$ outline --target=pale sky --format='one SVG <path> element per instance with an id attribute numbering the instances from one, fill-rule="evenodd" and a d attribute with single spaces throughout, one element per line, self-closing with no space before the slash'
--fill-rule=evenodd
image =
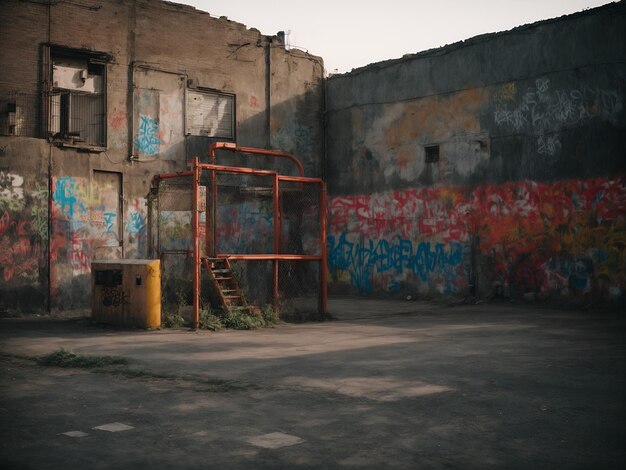
<path id="1" fill-rule="evenodd" d="M 480 34 L 507 30 L 517 26 L 584 10 L 612 2 L 605 0 L 371 0 L 276 0 L 272 1 L 248 0 L 173 0 L 209 12 L 213 17 L 226 16 L 230 19 L 258 29 L 265 35 L 273 35 L 280 31 L 290 32 L 289 41 L 292 47 L 298 47 L 323 58 L 328 73 L 342 73 L 371 63 L 394 58 L 463 40 Z"/>

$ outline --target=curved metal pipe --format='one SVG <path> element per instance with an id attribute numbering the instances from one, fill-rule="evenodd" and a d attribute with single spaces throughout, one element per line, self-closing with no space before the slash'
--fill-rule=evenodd
<path id="1" fill-rule="evenodd" d="M 286 158 L 292 161 L 297 167 L 301 177 L 304 177 L 304 169 L 302 163 L 294 156 L 285 152 L 249 147 L 240 147 L 233 143 L 223 142 L 215 142 L 210 145 L 210 150 L 209 154 L 211 163 L 215 163 L 215 157 L 216 159 L 215 150 L 220 149 L 229 150 L 235 152 L 247 153 L 263 155 L 282 158 Z"/>

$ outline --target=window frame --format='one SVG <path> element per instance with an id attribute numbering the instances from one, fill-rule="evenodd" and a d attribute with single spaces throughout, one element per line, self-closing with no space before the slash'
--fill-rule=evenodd
<path id="1" fill-rule="evenodd" d="M 237 121 L 236 116 L 236 94 L 205 87 L 188 87 L 185 90 L 185 117 L 184 128 L 185 136 L 194 137 L 205 137 L 213 139 L 231 141 L 236 141 L 236 125 Z M 191 125 L 190 124 L 191 116 L 189 102 L 190 98 L 190 94 L 197 94 L 207 96 L 213 96 L 225 98 L 229 98 L 231 107 L 230 131 L 230 135 L 226 136 L 215 133 L 194 133 Z"/>
<path id="2" fill-rule="evenodd" d="M 440 148 L 440 144 L 429 144 L 424 146 L 424 153 L 425 163 L 438 163 L 440 160 L 440 154 L 441 150 Z"/>
<path id="3" fill-rule="evenodd" d="M 112 56 L 106 53 L 74 48 L 52 44 L 44 44 L 44 51 L 43 70 L 44 80 L 42 98 L 42 136 L 60 147 L 84 149 L 96 152 L 106 151 L 108 143 L 108 111 L 107 107 L 108 101 L 107 73 L 108 65 L 112 60 Z M 97 96 L 101 116 L 99 126 L 100 139 L 96 142 L 81 141 L 74 136 L 61 134 L 61 130 L 72 128 L 70 121 L 72 97 L 80 96 Z M 102 83 L 100 93 L 91 93 L 60 87 L 54 87 L 54 65 L 63 59 L 80 62 L 84 62 L 86 71 L 95 67 L 99 69 Z M 59 104 L 60 114 L 57 118 L 59 122 L 59 132 L 53 132 L 53 101 L 58 97 L 68 96 L 66 105 Z M 66 116 L 63 115 L 63 108 L 66 112 Z M 65 99 L 59 98 L 59 103 Z"/>

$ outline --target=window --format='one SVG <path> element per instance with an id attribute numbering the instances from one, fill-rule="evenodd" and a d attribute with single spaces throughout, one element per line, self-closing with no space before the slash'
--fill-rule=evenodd
<path id="1" fill-rule="evenodd" d="M 37 112 L 37 95 L 31 94 L 12 92 L 0 97 L 0 135 L 9 136 L 15 136 L 38 137 L 38 129 L 36 120 Z"/>
<path id="2" fill-rule="evenodd" d="M 439 161 L 439 145 L 433 145 L 431 146 L 427 146 L 424 148 L 425 152 L 425 162 L 428 163 L 434 163 Z"/>
<path id="3" fill-rule="evenodd" d="M 230 139 L 235 139 L 235 95 L 210 91 L 194 90 L 187 90 L 186 123 L 186 135 L 214 137 Z"/>
<path id="4" fill-rule="evenodd" d="M 50 52 L 49 89 L 47 95 L 47 136 L 52 138 L 55 142 L 66 145 L 90 147 L 106 147 L 106 58 L 102 54 L 66 49 L 51 48 Z"/>
<path id="5" fill-rule="evenodd" d="M 11 135 L 16 136 L 23 135 L 22 129 L 23 115 L 23 107 L 17 104 L 17 100 L 2 100 L 0 103 L 0 135 Z"/>

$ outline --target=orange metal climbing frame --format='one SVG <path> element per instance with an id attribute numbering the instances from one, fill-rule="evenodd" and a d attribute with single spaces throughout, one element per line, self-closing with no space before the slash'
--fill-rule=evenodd
<path id="1" fill-rule="evenodd" d="M 198 328 L 201 292 L 202 240 L 200 218 L 201 208 L 206 210 L 206 226 L 204 244 L 204 252 L 213 258 L 225 258 L 229 260 L 252 261 L 271 261 L 273 269 L 272 284 L 272 299 L 275 310 L 279 309 L 279 263 L 306 261 L 319 263 L 319 313 L 325 313 L 327 309 L 327 265 L 326 240 L 326 186 L 322 179 L 305 177 L 303 166 L 295 156 L 284 152 L 248 147 L 240 147 L 232 143 L 215 143 L 210 146 L 209 158 L 211 163 L 201 163 L 197 156 L 193 160 L 191 170 L 183 172 L 155 175 L 155 181 L 157 188 L 159 181 L 171 178 L 190 177 L 193 181 L 192 223 L 193 231 L 191 246 L 193 257 L 193 327 Z M 217 207 L 219 195 L 216 180 L 218 174 L 252 175 L 273 179 L 271 190 L 273 213 L 273 253 L 218 253 Z M 282 215 L 280 201 L 282 185 L 316 185 L 319 190 L 319 252 L 315 254 L 295 253 L 281 253 Z M 245 154 L 258 155 L 275 158 L 283 158 L 293 162 L 300 176 L 282 175 L 275 171 L 243 167 L 218 165 L 216 161 L 217 157 L 216 150 L 222 150 Z M 206 203 L 198 199 L 204 194 L 200 190 L 204 172 L 209 172 L 210 191 L 206 191 Z"/>

